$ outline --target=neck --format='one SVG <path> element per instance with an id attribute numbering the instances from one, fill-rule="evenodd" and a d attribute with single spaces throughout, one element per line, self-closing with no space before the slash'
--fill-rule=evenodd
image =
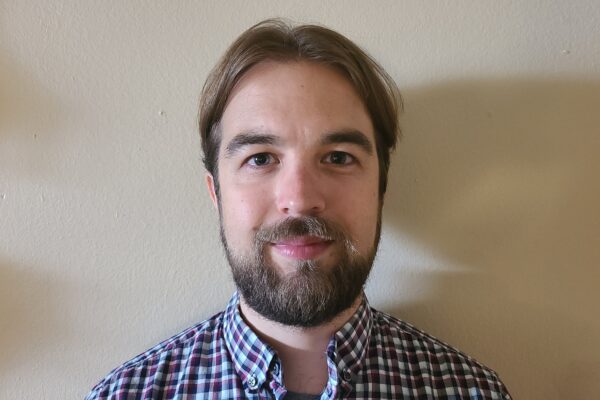
<path id="1" fill-rule="evenodd" d="M 360 305 L 362 300 L 362 292 L 349 308 L 338 315 L 332 320 L 316 327 L 304 328 L 285 325 L 267 319 L 250 308 L 241 296 L 240 309 L 243 318 L 259 337 L 275 349 L 281 361 L 284 373 L 284 382 L 287 389 L 292 391 L 313 394 L 319 394 L 327 383 L 328 376 L 326 350 L 331 338 L 349 319 Z"/>

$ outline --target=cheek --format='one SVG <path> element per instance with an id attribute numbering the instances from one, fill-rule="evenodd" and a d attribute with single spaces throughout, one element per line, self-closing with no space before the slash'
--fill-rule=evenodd
<path id="1" fill-rule="evenodd" d="M 264 216 L 267 210 L 267 196 L 255 188 L 251 188 L 241 185 L 237 185 L 232 187 L 221 187 L 221 209 L 224 227 L 229 241 L 239 243 L 247 240 L 256 230 L 263 222 Z"/>
<path id="2" fill-rule="evenodd" d="M 372 248 L 377 229 L 377 224 L 379 212 L 379 194 L 377 189 L 367 188 L 362 187 L 362 190 L 356 190 L 356 195 L 352 196 L 340 197 L 344 203 L 342 215 L 359 251 L 363 252 L 368 251 Z"/>

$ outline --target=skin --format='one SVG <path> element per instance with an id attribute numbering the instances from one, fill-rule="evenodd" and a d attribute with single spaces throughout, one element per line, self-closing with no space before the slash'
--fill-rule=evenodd
<path id="1" fill-rule="evenodd" d="M 211 197 L 220 215 L 229 247 L 237 254 L 250 254 L 253 250 L 254 234 L 260 226 L 269 225 L 288 217 L 311 215 L 321 216 L 338 224 L 348 232 L 355 250 L 364 255 L 373 250 L 380 202 L 378 187 L 379 175 L 374 132 L 371 120 L 358 94 L 342 74 L 329 66 L 303 62 L 263 62 L 247 71 L 232 92 L 221 121 L 222 137 L 218 163 L 220 193 L 217 199 L 213 177 L 209 173 L 206 180 Z M 321 393 L 327 380 L 325 350 L 330 337 L 348 320 L 360 303 L 359 297 L 353 306 L 328 323 L 314 328 L 293 328 L 267 320 L 248 307 L 242 298 L 241 310 L 244 317 L 260 336 L 276 349 L 282 361 L 286 387 L 290 390 L 308 393 Z M 297 237 L 268 245 L 267 256 L 281 275 L 294 274 L 298 260 L 315 259 L 323 269 L 335 264 L 341 244 L 312 237 Z"/>

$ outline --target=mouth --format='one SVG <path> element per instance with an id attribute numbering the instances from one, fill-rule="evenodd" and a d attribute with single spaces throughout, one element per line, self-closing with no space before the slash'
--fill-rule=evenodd
<path id="1" fill-rule="evenodd" d="M 301 236 L 286 239 L 270 243 L 276 252 L 285 257 L 297 260 L 309 260 L 318 258 L 321 255 L 333 244 L 333 240 L 330 240 L 319 237 L 311 236 Z"/>

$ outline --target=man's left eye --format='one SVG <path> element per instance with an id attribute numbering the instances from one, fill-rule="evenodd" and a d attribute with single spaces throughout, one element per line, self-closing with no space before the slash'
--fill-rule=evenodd
<path id="1" fill-rule="evenodd" d="M 345 152 L 341 151 L 334 151 L 330 153 L 325 157 L 325 162 L 338 165 L 348 165 L 353 163 L 357 160 L 351 155 Z"/>

